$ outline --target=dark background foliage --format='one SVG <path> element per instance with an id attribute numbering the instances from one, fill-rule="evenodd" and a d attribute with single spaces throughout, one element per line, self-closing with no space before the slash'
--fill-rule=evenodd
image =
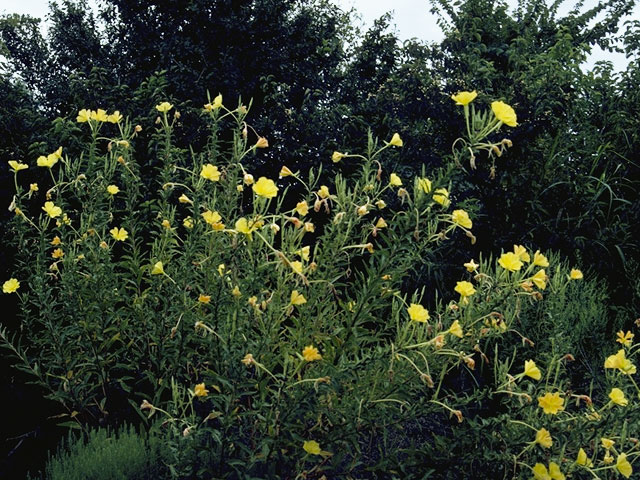
<path id="1" fill-rule="evenodd" d="M 475 246 L 455 247 L 425 266 L 446 297 L 459 266 L 473 256 L 494 254 L 517 243 L 558 252 L 581 265 L 589 275 L 599 275 L 609 284 L 610 314 L 630 323 L 640 307 L 638 262 L 640 167 L 640 21 L 621 23 L 636 2 L 629 0 L 608 0 L 591 9 L 577 8 L 564 17 L 558 15 L 558 1 L 522 0 L 513 12 L 497 0 L 432 1 L 446 38 L 437 45 L 408 40 L 401 44 L 389 27 L 391 19 L 385 15 L 363 34 L 353 26 L 352 12 L 345 12 L 326 0 L 155 0 L 101 0 L 96 16 L 84 0 L 66 0 L 51 5 L 47 38 L 40 34 L 40 19 L 9 14 L 0 18 L 0 152 L 0 204 L 9 205 L 14 182 L 5 161 L 19 158 L 34 166 L 36 157 L 62 145 L 72 154 L 75 146 L 64 142 L 74 130 L 75 113 L 82 108 L 119 109 L 142 124 L 151 125 L 155 117 L 153 104 L 168 99 L 182 112 L 179 145 L 185 148 L 205 141 L 197 113 L 208 97 L 222 93 L 226 103 L 252 102 L 251 120 L 257 132 L 268 138 L 271 147 L 254 159 L 253 171 L 275 177 L 282 164 L 304 171 L 322 166 L 329 182 L 335 167 L 330 160 L 332 150 L 358 151 L 368 130 L 385 139 L 398 130 L 406 147 L 392 159 L 394 169 L 407 178 L 426 165 L 427 172 L 452 165 L 450 146 L 462 129 L 463 115 L 448 97 L 459 90 L 479 90 L 478 106 L 500 97 L 516 109 L 519 126 L 506 132 L 514 147 L 497 160 L 494 176 L 485 157 L 478 159 L 478 168 L 455 168 L 451 188 L 456 200 L 476 198 Z M 4 437 L 35 436 L 44 423 L 25 421 L 40 403 L 37 392 L 17 391 L 14 375 L 3 362 L 3 393 L 26 409 L 4 428 Z M 594 46 L 625 51 L 630 61 L 626 69 L 618 73 L 606 62 L 587 72 L 581 64 Z M 154 153 L 144 131 L 137 148 L 140 162 L 152 174 Z M 20 448 L 5 456 L 20 443 L 15 438 L 3 443 L 5 458 L 1 472 L 10 470 Z M 7 251 L 0 262 L 3 279 L 11 275 L 12 253 Z M 32 167 L 23 178 L 46 183 Z M 9 326 L 16 326 L 14 306 L 7 304 Z M 9 213 L 2 208 L 2 235 Z"/>

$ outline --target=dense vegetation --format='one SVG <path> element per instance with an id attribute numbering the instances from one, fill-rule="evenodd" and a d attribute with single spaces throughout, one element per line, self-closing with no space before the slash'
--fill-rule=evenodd
<path id="1" fill-rule="evenodd" d="M 85 429 L 135 423 L 152 432 L 155 460 L 140 456 L 133 464 L 163 463 L 167 475 L 270 478 L 333 475 L 462 478 L 470 471 L 479 477 L 530 476 L 535 462 L 552 459 L 576 478 L 589 472 L 561 461 L 584 448 L 595 463 L 600 435 L 615 437 L 619 450 L 600 475 L 613 475 L 622 451 L 637 458 L 626 433 L 640 429 L 633 375 L 619 367 L 620 376 L 603 375 L 604 357 L 614 353 L 616 331 L 630 357 L 639 350 L 623 333 L 636 331 L 640 307 L 639 217 L 640 213 L 640 21 L 623 21 L 635 2 L 613 0 L 559 16 L 557 3 L 522 0 L 513 12 L 500 1 L 432 2 L 446 38 L 438 44 L 399 43 L 385 16 L 366 32 L 357 31 L 350 14 L 323 0 L 167 1 L 102 0 L 96 16 L 84 0 L 67 0 L 51 5 L 48 34 L 43 39 L 37 19 L 14 15 L 0 16 L 0 145 L 2 212 L 3 280 L 21 276 L 20 291 L 3 295 L 4 393 L 16 410 L 7 426 L 2 474 L 21 475 L 31 449 L 60 438 L 54 423 Z M 544 458 L 522 440 L 524 423 L 539 431 L 534 399 L 552 388 L 602 406 L 601 425 L 572 407 L 573 433 L 560 432 L 559 423 L 546 424 L 559 450 Z M 621 73 L 605 62 L 587 72 L 582 65 L 593 46 L 625 51 L 630 63 Z M 513 376 L 532 357 L 544 368 L 544 386 L 514 384 Z M 498 117 L 491 105 L 501 99 L 517 112 L 517 126 L 503 121 L 488 134 L 476 134 Z M 516 244 L 531 258 L 521 271 L 495 262 Z M 626 390 L 630 405 L 622 414 L 605 401 L 614 386 Z M 310 246 L 309 271 L 286 270 L 301 247 Z M 254 181 L 278 178 L 276 197 L 261 194 Z M 406 308 L 420 303 L 432 313 L 426 328 Z M 534 252 L 544 252 L 550 266 L 534 281 Z M 450 96 L 465 91 L 479 94 L 465 105 Z M 121 436 L 134 443 L 150 441 L 129 429 Z M 431 348 L 442 334 L 456 347 Z M 569 270 L 578 264 L 585 281 L 573 281 Z M 314 360 L 308 345 L 321 345 L 321 363 Z M 450 334 L 456 320 L 465 328 L 463 338 Z M 300 201 L 308 201 L 309 217 L 297 210 Z M 80 443 L 72 455 L 90 457 Z M 477 271 L 463 265 L 473 258 L 480 266 Z M 57 205 L 69 220 L 50 214 Z M 143 399 L 153 416 L 140 415 Z M 306 456 L 293 454 L 304 441 Z M 63 459 L 49 466 L 64 472 Z M 151 275 L 161 261 L 162 275 Z M 90 442 L 107 442 L 99 433 Z M 298 305 L 292 289 L 305 299 Z"/>

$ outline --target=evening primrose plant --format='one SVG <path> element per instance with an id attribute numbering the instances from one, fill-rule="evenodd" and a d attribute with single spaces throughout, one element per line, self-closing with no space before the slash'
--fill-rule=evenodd
<path id="1" fill-rule="evenodd" d="M 492 101 L 489 109 L 477 109 L 474 102 L 478 92 L 474 91 L 462 91 L 450 96 L 456 105 L 463 107 L 466 129 L 465 135 L 456 139 L 452 146 L 452 153 L 456 165 L 462 166 L 463 162 L 468 159 L 471 168 L 476 170 L 476 156 L 482 151 L 486 152 L 491 164 L 490 171 L 493 179 L 495 176 L 495 159 L 502 156 L 506 149 L 512 146 L 512 141 L 505 137 L 497 142 L 495 138 L 503 125 L 513 128 L 517 126 L 517 116 L 513 108 L 503 101 Z"/>
<path id="2" fill-rule="evenodd" d="M 21 308 L 19 334 L 1 331 L 2 342 L 22 369 L 61 407 L 61 423 L 77 428 L 136 419 L 154 426 L 167 445 L 166 466 L 174 478 L 340 478 L 397 475 L 423 479 L 425 462 L 438 478 L 457 478 L 463 470 L 477 477 L 512 474 L 513 478 L 557 478 L 570 472 L 626 475 L 639 453 L 630 433 L 637 423 L 638 393 L 633 376 L 638 348 L 631 331 L 618 334 L 620 349 L 604 361 L 608 391 L 574 394 L 564 371 L 568 356 L 537 353 L 522 320 L 536 306 L 585 278 L 549 254 L 515 245 L 496 259 L 472 259 L 460 266 L 460 277 L 445 301 L 426 286 L 414 292 L 406 287 L 425 259 L 449 241 L 475 242 L 473 214 L 457 203 L 444 172 L 423 172 L 412 179 L 383 168 L 388 150 L 404 148 L 400 133 L 383 142 L 369 135 L 360 153 L 329 153 L 333 176 L 318 168 L 305 173 L 274 164 L 269 172 L 249 168 L 270 142 L 248 124 L 248 105 L 227 106 L 219 94 L 200 111 L 211 137 L 201 152 L 178 149 L 172 139 L 181 115 L 169 101 L 154 106 L 158 116 L 154 126 L 140 127 L 113 111 L 83 109 L 76 116 L 87 142 L 85 151 L 72 156 L 62 147 L 34 168 L 48 168 L 52 183 L 28 189 L 30 162 L 11 165 L 16 179 L 13 227 L 20 251 L 14 273 L 3 284 L 4 295 L 17 295 Z M 151 147 L 158 157 L 152 178 L 144 178 L 136 161 L 136 135 L 144 128 L 154 128 Z M 500 106 L 480 133 L 513 123 Z M 611 440 L 606 463 L 598 463 L 600 435 Z M 481 455 L 467 444 L 471 439 L 496 448 Z M 592 463 L 566 462 L 582 450 Z M 466 108 L 472 99 L 464 95 L 458 100 Z"/>

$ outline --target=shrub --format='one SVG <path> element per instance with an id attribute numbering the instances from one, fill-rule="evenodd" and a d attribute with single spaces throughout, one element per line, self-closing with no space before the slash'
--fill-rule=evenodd
<path id="1" fill-rule="evenodd" d="M 65 156 L 60 149 L 37 160 L 52 175 L 51 189 L 23 189 L 22 167 L 15 165 L 15 241 L 22 247 L 16 278 L 5 282 L 5 292 L 18 294 L 23 308 L 20 337 L 1 336 L 18 363 L 63 406 L 69 427 L 144 414 L 161 416 L 168 468 L 175 478 L 294 478 L 403 476 L 422 479 L 426 466 L 435 478 L 529 476 L 536 463 L 554 461 L 566 472 L 589 471 L 562 460 L 586 447 L 595 452 L 594 440 L 601 431 L 617 441 L 616 451 L 634 460 L 638 447 L 625 433 L 637 420 L 638 402 L 628 402 L 629 420 L 615 406 L 624 403 L 619 395 L 607 403 L 607 388 L 615 386 L 628 394 L 636 388 L 630 371 L 637 349 L 623 331 L 624 350 L 607 361 L 623 380 L 611 376 L 589 395 L 573 393 L 565 367 L 568 358 L 542 343 L 542 351 L 531 350 L 536 318 L 558 310 L 583 274 L 552 257 L 517 245 L 496 260 L 470 261 L 449 302 L 424 287 L 413 290 L 412 273 L 448 241 L 474 241 L 471 203 L 456 205 L 444 172 L 431 172 L 410 180 L 382 167 L 381 158 L 404 144 L 397 133 L 384 143 L 369 135 L 363 154 L 333 152 L 334 182 L 322 184 L 317 169 L 304 176 L 282 165 L 277 182 L 246 166 L 251 156 L 255 166 L 268 142 L 246 123 L 247 107 L 225 108 L 220 96 L 206 104 L 202 113 L 212 135 L 202 153 L 175 148 L 171 135 L 182 117 L 168 101 L 157 105 L 158 121 L 150 148 L 157 153 L 156 171 L 143 174 L 134 158 L 137 127 L 113 112 L 81 110 L 77 120 L 87 128 L 87 149 L 76 157 Z M 484 138 L 516 120 L 511 108 L 500 103 L 491 114 L 471 108 L 462 98 L 470 138 L 456 143 L 454 153 L 460 162 L 471 156 L 506 150 L 508 142 L 491 143 Z M 542 456 L 526 432 L 545 427 L 558 439 L 549 456 Z"/>
<path id="2" fill-rule="evenodd" d="M 114 433 L 108 429 L 89 430 L 87 434 L 79 436 L 70 433 L 66 444 L 62 445 L 54 456 L 49 458 L 46 468 L 44 477 L 48 480 L 140 480 L 164 478 L 169 478 L 162 472 L 159 439 L 154 436 L 148 436 L 139 434 L 136 429 L 130 426 L 126 426 Z"/>

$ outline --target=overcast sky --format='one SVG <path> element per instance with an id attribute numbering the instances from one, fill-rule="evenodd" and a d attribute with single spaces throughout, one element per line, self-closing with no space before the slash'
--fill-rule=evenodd
<path id="1" fill-rule="evenodd" d="M 400 40 L 415 38 L 426 41 L 439 41 L 443 37 L 437 25 L 435 16 L 430 13 L 431 3 L 427 0 L 332 0 L 345 9 L 353 7 L 360 13 L 362 23 L 365 28 L 372 25 L 373 21 L 389 11 L 393 12 L 393 22 Z M 0 0 L 0 13 L 21 13 L 44 18 L 48 10 L 48 0 Z M 589 69 L 597 60 L 608 60 L 613 62 L 616 69 L 624 69 L 627 63 L 623 54 L 604 52 L 597 49 L 586 64 Z M 564 2 L 560 10 L 561 14 L 566 13 L 576 2 L 572 0 Z M 595 0 L 584 0 L 584 8 L 590 8 L 599 2 Z M 640 19 L 640 4 L 635 7 L 633 18 Z M 508 0 L 509 5 L 516 5 L 518 0 Z"/>

